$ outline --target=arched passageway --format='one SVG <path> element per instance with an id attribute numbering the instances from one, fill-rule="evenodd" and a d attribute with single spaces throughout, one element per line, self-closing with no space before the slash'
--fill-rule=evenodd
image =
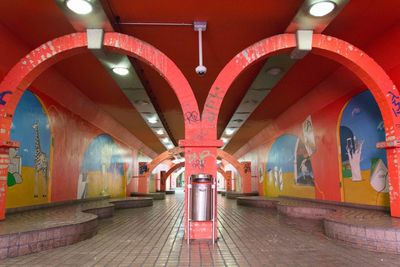
<path id="1" fill-rule="evenodd" d="M 326 57 L 339 63 L 351 70 L 369 89 L 373 95 L 381 111 L 385 127 L 386 141 L 380 144 L 383 148 L 387 149 L 387 154 L 390 183 L 390 203 L 392 216 L 400 217 L 400 195 L 399 166 L 396 159 L 400 156 L 399 142 L 400 138 L 400 117 L 398 117 L 400 110 L 396 100 L 400 98 L 397 88 L 382 68 L 370 57 L 364 52 L 351 44 L 337 38 L 320 34 L 314 34 L 312 41 L 312 53 Z M 224 97 L 237 77 L 246 69 L 257 62 L 271 55 L 288 52 L 295 48 L 297 44 L 295 34 L 281 34 L 264 39 L 250 46 L 239 53 L 229 62 L 219 74 L 212 86 L 206 101 L 202 115 L 202 127 L 203 131 L 208 133 L 207 138 L 211 140 L 216 138 L 216 129 L 219 111 L 221 107 Z"/>
<path id="2" fill-rule="evenodd" d="M 10 132 L 13 115 L 20 98 L 29 85 L 42 73 L 52 65 L 64 59 L 87 51 L 87 37 L 86 33 L 75 33 L 57 38 L 42 45 L 25 56 L 12 68 L 4 78 L 0 85 L 2 92 L 8 92 L 4 95 L 0 110 L 2 116 L 0 120 L 0 135 L 1 151 L 2 157 L 8 158 L 8 147 L 18 147 L 18 144 L 10 140 Z M 103 45 L 110 50 L 137 58 L 142 61 L 148 64 L 164 77 L 174 91 L 180 103 L 183 113 L 187 112 L 198 111 L 197 103 L 194 97 L 193 92 L 188 82 L 174 62 L 156 48 L 134 37 L 114 32 L 108 32 L 104 34 Z M 7 173 L 8 165 L 2 165 L 2 179 L 0 182 L 0 219 L 4 218 L 5 206 Z M 188 133 L 196 124 L 191 124 L 184 128 Z"/>

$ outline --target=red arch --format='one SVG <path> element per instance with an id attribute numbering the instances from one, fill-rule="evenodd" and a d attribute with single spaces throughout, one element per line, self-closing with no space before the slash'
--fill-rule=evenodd
<path id="1" fill-rule="evenodd" d="M 12 93 L 7 95 L 2 99 L 6 101 L 6 105 L 0 106 L 0 111 L 3 115 L 0 121 L 0 140 L 4 142 L 9 141 L 9 132 L 14 111 L 19 100 L 23 93 L 36 77 L 52 65 L 68 57 L 87 51 L 87 37 L 86 33 L 74 33 L 60 37 L 48 42 L 33 50 L 16 64 L 8 73 L 0 84 L 0 88 L 1 92 L 8 91 Z M 103 45 L 111 50 L 134 57 L 150 65 L 164 77 L 176 94 L 181 105 L 184 114 L 188 112 L 199 112 L 197 103 L 192 90 L 187 80 L 173 61 L 160 51 L 149 44 L 131 36 L 113 32 L 104 33 Z M 185 132 L 198 125 L 196 123 L 185 123 Z"/>
<path id="2" fill-rule="evenodd" d="M 183 167 L 184 169 L 185 165 L 185 162 L 181 162 L 174 165 L 168 170 L 164 177 L 165 181 L 163 182 L 166 182 L 167 178 L 176 170 Z M 223 176 L 225 180 L 228 180 L 230 178 L 226 172 L 220 167 L 217 169 L 217 173 L 218 172 Z"/>
<path id="3" fill-rule="evenodd" d="M 173 159 L 174 155 L 178 155 L 179 154 L 184 153 L 184 149 L 180 147 L 177 147 L 170 150 L 168 150 L 160 154 L 149 163 L 147 172 L 143 175 L 146 177 L 149 177 L 153 170 L 160 164 L 164 161 Z M 222 150 L 218 149 L 217 152 L 217 157 L 221 158 L 225 160 L 231 164 L 238 172 L 241 177 L 245 177 L 245 174 L 244 169 L 242 165 L 235 157 L 228 153 Z"/>
<path id="4" fill-rule="evenodd" d="M 180 168 L 185 166 L 185 162 L 180 162 L 182 163 L 178 163 L 174 165 L 166 172 L 165 177 L 164 175 L 165 180 L 176 170 Z"/>
<path id="5" fill-rule="evenodd" d="M 342 64 L 352 71 L 356 75 L 365 83 L 373 95 L 381 111 L 385 126 L 386 137 L 386 141 L 393 141 L 400 140 L 400 97 L 397 88 L 382 68 L 370 57 L 365 53 L 352 45 L 342 40 L 332 37 L 320 34 L 314 34 L 312 42 L 313 49 L 313 53 L 324 56 Z M 282 34 L 267 38 L 245 49 L 234 57 L 224 68 L 220 73 L 211 88 L 205 103 L 202 118 L 202 127 L 206 129 L 210 129 L 208 139 L 216 139 L 217 120 L 222 101 L 234 80 L 247 68 L 258 61 L 276 53 L 286 52 L 296 47 L 296 38 L 294 34 Z M 400 187 L 399 180 L 400 166 L 397 159 L 400 158 L 400 148 L 387 149 L 387 155 L 391 188 L 390 195 L 392 216 L 400 217 Z"/>

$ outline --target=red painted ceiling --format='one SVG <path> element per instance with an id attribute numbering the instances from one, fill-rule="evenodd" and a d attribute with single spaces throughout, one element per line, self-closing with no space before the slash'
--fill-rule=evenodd
<path id="1" fill-rule="evenodd" d="M 192 22 L 196 20 L 206 20 L 209 26 L 204 34 L 204 62 L 208 69 L 207 75 L 200 77 L 193 71 L 198 64 L 197 43 L 197 36 L 192 27 L 139 26 L 115 25 L 115 29 L 123 33 L 132 35 L 153 45 L 169 56 L 183 72 L 194 90 L 201 110 L 211 85 L 220 71 L 231 58 L 246 47 L 262 39 L 276 34 L 283 33 L 303 2 L 302 0 L 269 1 L 247 0 L 162 1 L 102 0 L 101 2 L 111 21 L 115 22 L 115 16 L 119 17 L 121 22 Z M 139 114 L 126 98 L 112 79 L 93 55 L 87 53 L 63 61 L 53 66 L 61 74 L 157 153 L 163 152 L 164 147 L 146 125 Z M 226 148 L 227 152 L 234 152 L 292 104 L 320 83 L 340 66 L 316 55 L 310 54 L 294 66 L 256 110 Z M 16 35 L 22 42 L 33 48 L 55 37 L 74 32 L 73 28 L 57 5 L 54 0 L 17 0 L 15 1 L 0 1 L 0 22 Z M 373 0 L 351 0 L 344 9 L 323 33 L 343 39 L 361 48 L 365 47 L 382 33 L 399 21 L 400 1 L 396 0 L 377 1 Z M 168 84 L 154 71 L 143 63 L 137 62 L 136 67 L 147 90 L 157 103 L 175 140 L 183 139 L 183 117 L 177 100 Z M 235 81 L 222 106 L 218 127 L 220 135 L 264 62 L 261 62 L 248 70 Z"/>

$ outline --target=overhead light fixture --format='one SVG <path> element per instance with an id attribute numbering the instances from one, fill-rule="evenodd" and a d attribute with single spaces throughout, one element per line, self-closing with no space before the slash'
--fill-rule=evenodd
<path id="1" fill-rule="evenodd" d="M 272 67 L 266 70 L 266 72 L 267 74 L 272 76 L 276 76 L 282 73 L 284 71 L 281 68 L 277 67 Z"/>
<path id="2" fill-rule="evenodd" d="M 156 117 L 150 117 L 149 119 L 148 117 L 148 122 L 152 124 L 156 124 L 158 121 Z"/>
<path id="3" fill-rule="evenodd" d="M 311 5 L 311 6 L 309 9 L 309 14 L 315 17 L 322 17 L 327 15 L 333 11 L 335 9 L 336 5 L 334 2 L 330 1 L 320 1 Z"/>
<path id="4" fill-rule="evenodd" d="M 173 144 L 169 144 L 165 146 L 168 148 L 166 149 L 170 149 L 174 148 L 174 145 Z"/>
<path id="5" fill-rule="evenodd" d="M 159 129 L 155 131 L 157 132 L 156 133 L 159 135 L 163 135 L 164 133 L 163 129 Z"/>
<path id="6" fill-rule="evenodd" d="M 67 0 L 66 2 L 66 6 L 72 11 L 77 14 L 82 15 L 86 15 L 92 12 L 93 11 L 93 7 L 91 3 L 89 1 L 83 0 Z"/>
<path id="7" fill-rule="evenodd" d="M 137 105 L 144 106 L 149 105 L 149 101 L 145 100 L 137 100 L 133 102 Z"/>
<path id="8" fill-rule="evenodd" d="M 129 73 L 129 69 L 125 67 L 116 67 L 112 68 L 112 69 L 115 74 L 117 74 L 121 76 L 125 76 Z"/>
<path id="9" fill-rule="evenodd" d="M 228 139 L 227 138 L 221 138 L 221 139 L 225 145 L 228 141 Z"/>
<path id="10" fill-rule="evenodd" d="M 231 128 L 227 128 L 225 131 L 226 135 L 231 136 L 235 131 L 235 130 Z"/>
<path id="11" fill-rule="evenodd" d="M 164 137 L 166 138 L 162 138 L 162 142 L 168 144 L 170 142 L 168 137 Z"/>

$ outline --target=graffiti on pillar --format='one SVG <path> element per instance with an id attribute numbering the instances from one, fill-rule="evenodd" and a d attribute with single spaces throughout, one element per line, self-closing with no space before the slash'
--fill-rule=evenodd
<path id="1" fill-rule="evenodd" d="M 400 96 L 399 96 L 395 93 L 389 90 L 388 95 L 391 99 L 392 106 L 392 110 L 396 117 L 399 115 L 400 115 Z"/>
<path id="2" fill-rule="evenodd" d="M 384 126 L 381 114 L 378 106 L 370 91 L 366 90 L 353 97 L 344 107 L 340 120 L 340 129 L 341 171 L 343 179 L 344 195 L 345 201 L 363 204 L 389 206 L 389 187 L 386 151 L 375 147 L 377 143 L 385 140 Z M 400 110 L 399 97 L 392 93 L 393 112 L 397 112 Z"/>
<path id="3" fill-rule="evenodd" d="M 5 96 L 11 94 L 12 94 L 12 92 L 8 90 L 6 91 L 0 92 L 0 105 L 5 105 L 7 103 L 4 99 Z"/>
<path id="4" fill-rule="evenodd" d="M 186 112 L 185 114 L 185 118 L 187 121 L 187 122 L 191 124 L 192 123 L 196 123 L 200 121 L 200 117 L 197 111 L 193 111 L 189 112 Z"/>
<path id="5" fill-rule="evenodd" d="M 189 150 L 188 159 L 189 164 L 191 164 L 192 168 L 196 169 L 200 169 L 203 170 L 205 165 L 205 159 L 208 157 L 213 156 L 209 150 L 204 150 L 199 153 L 194 152 L 190 152 Z"/>
<path id="6" fill-rule="evenodd" d="M 220 87 L 216 86 L 210 92 L 207 98 L 205 106 L 205 110 L 206 108 L 207 110 L 208 117 L 206 119 L 210 122 L 214 122 L 216 119 L 218 114 L 216 113 L 217 109 L 215 101 L 222 101 L 223 98 L 219 95 L 220 91 Z"/>

